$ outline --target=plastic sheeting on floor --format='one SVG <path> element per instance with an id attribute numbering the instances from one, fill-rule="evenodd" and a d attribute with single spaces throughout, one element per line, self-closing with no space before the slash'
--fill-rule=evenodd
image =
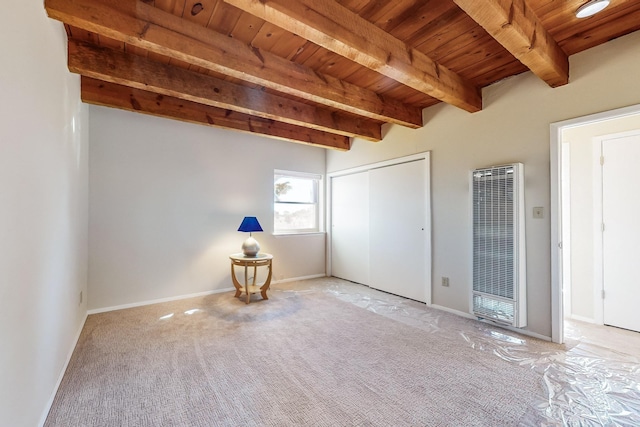
<path id="1" fill-rule="evenodd" d="M 277 292 L 327 292 L 342 300 L 436 335 L 441 334 L 451 339 L 452 334 L 478 351 L 490 352 L 506 361 L 527 367 L 541 375 L 548 399 L 539 403 L 537 421 L 529 425 L 539 425 L 540 418 L 547 420 L 545 426 L 640 426 L 640 356 L 616 351 L 585 342 L 574 330 L 566 331 L 566 344 L 560 345 L 525 336 L 491 324 L 466 318 L 440 310 L 427 307 L 421 303 L 374 290 L 364 286 L 333 278 L 297 282 L 305 285 Z"/>

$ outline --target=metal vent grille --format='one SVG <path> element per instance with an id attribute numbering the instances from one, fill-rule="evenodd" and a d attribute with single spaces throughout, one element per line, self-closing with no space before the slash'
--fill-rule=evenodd
<path id="1" fill-rule="evenodd" d="M 474 312 L 480 317 L 485 318 L 492 319 L 499 322 L 510 324 L 514 323 L 514 315 L 515 309 L 513 301 L 502 301 L 495 298 L 488 298 L 478 294 L 474 294 L 473 299 Z"/>
<path id="2" fill-rule="evenodd" d="M 526 323 L 523 285 L 524 259 L 518 258 L 524 254 L 524 233 L 522 213 L 524 200 L 521 187 L 522 164 L 509 165 L 475 170 L 472 175 L 473 211 L 473 312 L 480 317 L 520 326 Z"/>
<path id="3" fill-rule="evenodd" d="M 513 199 L 514 171 L 513 166 L 474 171 L 473 187 L 474 195 L 473 254 L 474 290 L 506 298 L 513 299 L 514 283 L 514 252 L 513 248 L 514 236 L 514 214 Z"/>

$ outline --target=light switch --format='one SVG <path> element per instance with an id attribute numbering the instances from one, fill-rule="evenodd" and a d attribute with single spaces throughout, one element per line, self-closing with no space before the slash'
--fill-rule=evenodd
<path id="1" fill-rule="evenodd" d="M 544 211 L 543 207 L 534 207 L 533 210 L 533 218 L 535 218 L 539 219 L 544 218 Z"/>

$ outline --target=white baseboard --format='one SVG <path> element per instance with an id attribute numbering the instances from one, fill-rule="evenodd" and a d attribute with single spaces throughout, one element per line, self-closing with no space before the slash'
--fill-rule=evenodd
<path id="1" fill-rule="evenodd" d="M 293 278 L 289 278 L 285 279 L 277 280 L 271 282 L 272 284 L 285 283 L 299 281 L 312 279 L 319 278 L 327 277 L 326 274 L 315 274 L 317 275 L 312 275 Z"/>
<path id="2" fill-rule="evenodd" d="M 154 304 L 174 301 L 184 299 L 220 293 L 230 292 L 235 290 L 234 286 L 229 288 L 219 289 L 197 293 L 176 296 L 158 299 L 142 301 L 138 302 L 114 306 L 92 309 L 88 311 L 88 315 L 124 309 Z M 317 274 L 315 275 L 306 276 L 277 280 L 272 280 L 272 284 L 292 282 L 317 278 L 326 277 L 326 274 Z"/>
<path id="3" fill-rule="evenodd" d="M 432 308 L 433 308 L 461 316 L 467 318 L 472 319 L 476 319 L 476 317 L 469 313 L 468 313 L 453 309 L 447 307 L 434 304 L 432 304 L 428 306 Z"/>
<path id="4" fill-rule="evenodd" d="M 209 295 L 214 294 L 227 292 L 235 290 L 235 288 L 231 287 L 230 288 L 218 289 L 214 290 L 171 297 L 163 298 L 132 303 L 115 306 L 101 308 L 89 310 L 88 315 L 118 310 L 154 304 L 167 302 L 196 297 Z"/>
<path id="5" fill-rule="evenodd" d="M 480 319 L 481 322 L 493 325 L 494 326 L 500 327 L 519 334 L 528 336 L 542 340 L 551 342 L 553 338 L 527 330 L 514 327 L 513 326 L 505 325 L 486 319 Z"/>
<path id="6" fill-rule="evenodd" d="M 499 327 L 524 335 L 530 336 L 536 338 L 547 341 L 551 341 L 551 337 L 543 335 L 530 331 L 502 324 L 485 319 L 479 319 L 475 316 L 473 314 L 460 311 L 446 307 L 433 304 L 428 307 L 430 307 L 444 311 L 461 316 L 467 318 L 476 320 Z"/>
<path id="7" fill-rule="evenodd" d="M 39 427 L 43 426 L 49 413 L 54 400 L 60 385 L 66 372 L 68 365 L 79 340 L 82 331 L 86 322 L 88 313 L 85 313 L 83 320 L 81 321 L 75 337 L 69 350 L 64 364 L 49 400 L 46 404 L 38 425 Z"/>
<path id="8" fill-rule="evenodd" d="M 592 318 L 577 315 L 573 315 L 573 314 L 568 316 L 570 320 L 575 320 L 587 323 L 593 324 L 597 324 L 597 322 Z"/>

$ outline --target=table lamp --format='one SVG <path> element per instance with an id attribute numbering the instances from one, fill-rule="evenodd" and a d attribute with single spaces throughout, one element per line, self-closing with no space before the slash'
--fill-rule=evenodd
<path id="1" fill-rule="evenodd" d="M 250 237 L 246 239 L 242 246 L 243 254 L 248 257 L 256 257 L 260 249 L 258 242 L 252 237 L 252 232 L 262 232 L 263 230 L 260 225 L 256 217 L 245 217 L 237 231 L 248 232 L 250 233 Z"/>

